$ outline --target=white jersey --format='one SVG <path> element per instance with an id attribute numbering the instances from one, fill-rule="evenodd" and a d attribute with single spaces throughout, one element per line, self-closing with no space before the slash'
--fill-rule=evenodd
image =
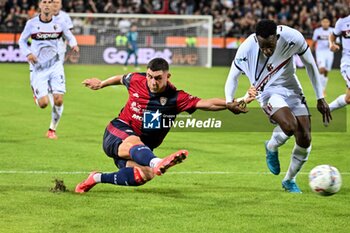
<path id="1" fill-rule="evenodd" d="M 60 21 L 64 24 L 71 30 L 72 30 L 74 26 L 73 25 L 72 21 L 69 15 L 65 12 L 61 10 L 60 10 L 58 15 L 55 15 L 56 20 Z M 59 44 L 59 45 L 61 48 L 60 54 L 61 52 L 64 56 L 64 54 L 66 51 L 66 46 L 65 41 L 61 37 Z"/>
<path id="2" fill-rule="evenodd" d="M 32 53 L 37 57 L 38 61 L 36 65 L 42 68 L 46 66 L 50 66 L 51 62 L 58 57 L 60 48 L 59 47 L 59 42 L 60 38 L 64 35 L 68 40 L 70 46 L 72 47 L 77 45 L 77 41 L 67 26 L 60 21 L 53 17 L 50 22 L 42 22 L 39 15 L 27 21 L 26 25 L 20 37 L 19 41 L 19 45 L 22 53 L 26 56 Z M 26 43 L 31 36 L 32 41 L 30 46 Z"/>
<path id="3" fill-rule="evenodd" d="M 300 32 L 287 26 L 277 26 L 277 33 L 278 37 L 276 48 L 272 56 L 268 58 L 264 56 L 259 47 L 255 33 L 251 35 L 242 43 L 237 52 L 234 61 L 235 66 L 247 75 L 251 84 L 255 86 L 260 93 L 258 97 L 261 101 L 270 97 L 268 93 L 293 94 L 301 94 L 302 90 L 301 86 L 295 74 L 295 68 L 293 56 L 297 54 L 301 55 L 307 51 L 308 45 Z"/>
<path id="4" fill-rule="evenodd" d="M 339 18 L 336 23 L 333 33 L 337 36 L 341 36 L 342 42 L 342 48 L 343 46 L 342 52 L 341 67 L 346 65 L 350 65 L 350 15 L 344 18 Z"/>
<path id="5" fill-rule="evenodd" d="M 313 35 L 312 40 L 317 42 L 317 46 L 316 51 L 330 51 L 329 46 L 329 35 L 333 32 L 333 28 L 331 27 L 330 27 L 327 29 L 326 30 L 321 27 L 315 29 Z"/>
<path id="6" fill-rule="evenodd" d="M 58 18 L 58 19 L 63 21 L 70 30 L 73 29 L 74 26 L 70 17 L 67 13 L 61 10 L 60 10 L 58 15 L 54 16 L 54 17 Z"/>

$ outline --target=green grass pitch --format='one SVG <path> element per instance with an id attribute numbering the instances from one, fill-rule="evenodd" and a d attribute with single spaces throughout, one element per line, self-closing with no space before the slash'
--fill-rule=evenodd
<path id="1" fill-rule="evenodd" d="M 81 83 L 85 78 L 94 77 L 106 78 L 115 74 L 124 74 L 120 66 L 66 65 L 67 87 L 64 113 L 57 131 L 59 138 L 56 142 L 43 137 L 50 123 L 50 109 L 41 110 L 34 104 L 29 83 L 28 65 L 0 64 L 0 217 L 0 232 L 150 232 L 154 233 L 175 232 L 284 232 L 350 232 L 350 186 L 349 125 L 346 133 L 313 133 L 313 150 L 298 179 L 303 195 L 292 195 L 281 190 L 281 181 L 284 174 L 277 176 L 269 174 L 265 163 L 263 142 L 270 137 L 270 132 L 226 132 L 192 133 L 170 132 L 162 145 L 154 151 L 161 158 L 177 149 L 186 148 L 190 153 L 189 158 L 182 164 L 172 169 L 162 177 L 158 177 L 141 187 L 125 187 L 109 185 L 99 185 L 83 196 L 73 193 L 75 185 L 84 179 L 90 171 L 95 170 L 112 172 L 116 170 L 112 161 L 102 152 L 102 137 L 106 124 L 119 113 L 127 98 L 127 91 L 123 86 L 111 87 L 95 92 L 83 87 Z M 179 88 L 201 97 L 224 97 L 224 85 L 229 67 L 211 68 L 173 67 L 171 81 Z M 322 197 L 312 193 L 308 186 L 308 172 L 318 164 L 332 164 L 342 172 L 343 186 L 339 193 L 330 197 Z M 345 84 L 338 69 L 330 73 L 327 97 L 328 102 L 346 91 Z M 315 106 L 315 95 L 304 70 L 297 71 L 310 106 Z M 290 139 L 280 150 L 281 167 L 283 172 L 287 170 L 294 139 Z M 53 193 L 49 191 L 55 178 L 63 179 L 69 191 L 64 193 Z M 246 78 L 242 77 L 238 95 L 242 95 L 249 86 Z"/>

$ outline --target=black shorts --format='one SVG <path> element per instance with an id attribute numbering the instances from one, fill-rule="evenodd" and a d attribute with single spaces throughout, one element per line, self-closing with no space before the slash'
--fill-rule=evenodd
<path id="1" fill-rule="evenodd" d="M 118 120 L 114 120 L 112 124 L 112 122 L 106 127 L 103 139 L 103 149 L 107 156 L 108 156 L 114 159 L 115 164 L 118 168 L 122 168 L 126 166 L 126 164 L 127 160 L 119 157 L 118 154 L 118 150 L 119 146 L 122 142 L 125 139 L 131 135 L 137 135 L 130 126 Z"/>

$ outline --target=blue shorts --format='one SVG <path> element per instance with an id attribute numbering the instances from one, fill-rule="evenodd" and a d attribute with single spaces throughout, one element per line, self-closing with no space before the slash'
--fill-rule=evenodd
<path id="1" fill-rule="evenodd" d="M 123 122 L 118 120 L 114 120 L 113 123 L 111 121 L 109 124 L 106 128 L 103 139 L 103 149 L 107 156 L 108 156 L 114 159 L 115 164 L 118 168 L 122 168 L 126 166 L 126 164 L 127 160 L 119 157 L 118 154 L 118 150 L 119 146 L 123 141 L 123 140 L 132 135 L 137 135 L 130 126 Z"/>

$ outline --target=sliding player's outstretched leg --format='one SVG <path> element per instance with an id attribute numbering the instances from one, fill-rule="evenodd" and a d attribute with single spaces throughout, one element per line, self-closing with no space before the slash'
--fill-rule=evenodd
<path id="1" fill-rule="evenodd" d="M 75 191 L 77 193 L 82 193 L 87 192 L 97 184 L 97 183 L 94 177 L 97 174 L 102 174 L 95 171 L 94 171 L 90 173 L 87 179 L 83 181 L 76 186 Z"/>
<path id="2" fill-rule="evenodd" d="M 162 159 L 154 168 L 154 173 L 159 176 L 163 174 L 171 167 L 179 163 L 180 163 L 187 158 L 188 154 L 188 151 L 186 150 L 180 150 Z"/>
<path id="3" fill-rule="evenodd" d="M 152 169 L 145 167 L 140 167 L 137 166 L 133 167 L 127 167 L 121 168 L 118 172 L 110 173 L 91 172 L 87 179 L 78 184 L 75 189 L 75 193 L 83 193 L 87 192 L 97 184 L 100 183 L 107 183 L 116 185 L 127 186 L 139 186 L 144 184 L 148 181 L 152 179 L 154 175 Z"/>

